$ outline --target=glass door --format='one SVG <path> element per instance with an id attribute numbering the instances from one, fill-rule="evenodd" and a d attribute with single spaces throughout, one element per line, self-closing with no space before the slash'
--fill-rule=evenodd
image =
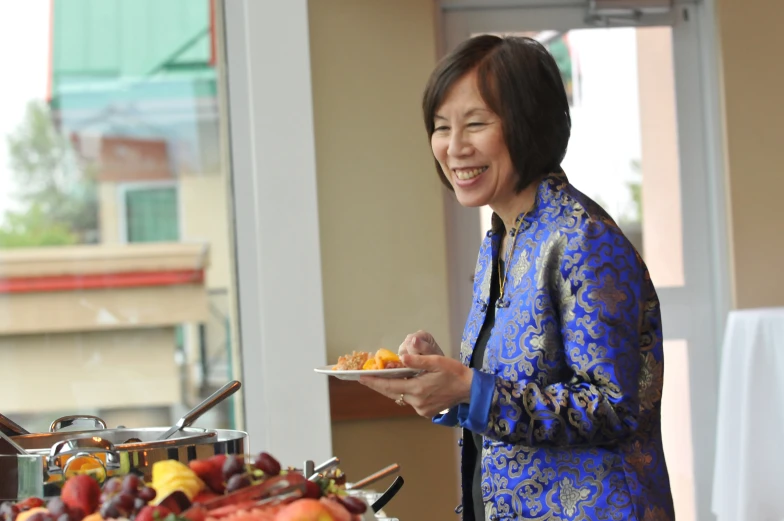
<path id="1" fill-rule="evenodd" d="M 563 167 L 572 184 L 605 207 L 637 248 L 648 265 L 662 304 L 666 366 L 663 402 L 663 436 L 678 520 L 705 519 L 709 512 L 716 403 L 715 398 L 718 345 L 711 251 L 711 228 L 703 124 L 702 101 L 696 9 L 688 6 L 677 7 L 670 13 L 632 20 L 598 26 L 588 22 L 586 5 L 571 7 L 464 8 L 457 3 L 444 11 L 445 51 L 467 38 L 482 33 L 527 35 L 546 45 L 558 63 L 571 105 L 572 135 Z M 471 299 L 471 277 L 480 240 L 489 226 L 490 209 L 465 209 L 447 196 L 448 233 L 453 287 L 458 288 L 452 311 L 454 337 L 459 339 Z"/>

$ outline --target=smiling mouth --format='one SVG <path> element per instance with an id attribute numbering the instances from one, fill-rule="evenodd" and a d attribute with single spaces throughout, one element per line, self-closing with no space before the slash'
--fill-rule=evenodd
<path id="1" fill-rule="evenodd" d="M 489 167 L 485 166 L 481 167 L 466 169 L 453 169 L 453 171 L 459 180 L 469 180 L 474 178 L 485 172 Z"/>

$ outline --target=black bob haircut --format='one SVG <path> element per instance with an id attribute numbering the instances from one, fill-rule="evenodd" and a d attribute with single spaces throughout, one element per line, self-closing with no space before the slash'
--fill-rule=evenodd
<path id="1" fill-rule="evenodd" d="M 435 128 L 434 117 L 455 83 L 469 73 L 476 70 L 479 91 L 487 106 L 501 119 L 504 137 L 518 180 L 515 187 L 518 193 L 550 172 L 562 172 L 561 163 L 566 153 L 571 131 L 570 109 L 564 85 L 556 62 L 544 46 L 535 40 L 526 37 L 483 35 L 468 39 L 440 61 L 429 78 L 422 100 L 423 113 L 428 139 L 432 139 Z M 440 179 L 449 189 L 453 187 L 436 160 L 436 166 Z"/>

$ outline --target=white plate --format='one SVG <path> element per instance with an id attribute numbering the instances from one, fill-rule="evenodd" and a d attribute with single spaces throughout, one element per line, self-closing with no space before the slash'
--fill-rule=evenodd
<path id="1" fill-rule="evenodd" d="M 340 371 L 333 370 L 334 365 L 330 365 L 313 369 L 318 373 L 324 374 L 335 377 L 342 380 L 347 380 L 358 381 L 361 376 L 372 376 L 395 379 L 410 378 L 418 375 L 421 371 L 407 368 L 403 368 L 376 370 L 346 370 Z"/>

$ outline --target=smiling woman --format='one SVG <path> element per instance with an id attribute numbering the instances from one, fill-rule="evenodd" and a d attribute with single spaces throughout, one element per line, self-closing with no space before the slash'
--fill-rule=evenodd
<path id="1" fill-rule="evenodd" d="M 473 302 L 464 331 L 459 362 L 445 356 L 433 337 L 423 330 L 407 337 L 399 348 L 403 365 L 425 373 L 407 380 L 361 379 L 362 383 L 393 400 L 410 404 L 420 415 L 433 418 L 436 424 L 463 428 L 463 516 L 465 520 L 580 519 L 674 520 L 668 473 L 662 447 L 660 419 L 663 361 L 661 320 L 658 298 L 644 261 L 620 229 L 601 207 L 570 184 L 561 167 L 570 135 L 570 114 L 566 94 L 556 63 L 543 46 L 529 38 L 484 35 L 466 41 L 436 67 L 426 89 L 423 102 L 425 123 L 439 175 L 463 206 L 489 206 L 493 211 L 492 226 L 480 249 L 474 280 Z"/>

